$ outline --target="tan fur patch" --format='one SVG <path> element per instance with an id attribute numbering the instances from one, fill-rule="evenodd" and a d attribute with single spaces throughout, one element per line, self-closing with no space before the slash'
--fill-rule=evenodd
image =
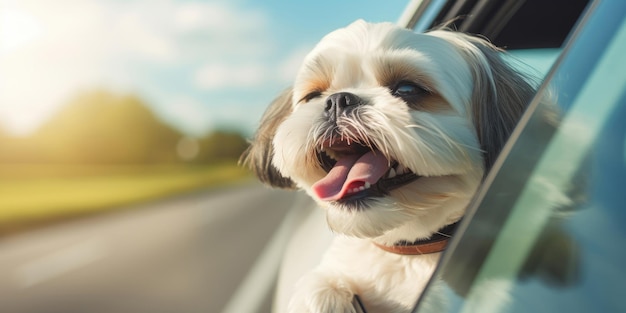
<path id="1" fill-rule="evenodd" d="M 415 104 L 408 104 L 413 108 L 422 111 L 432 113 L 440 113 L 444 111 L 449 111 L 454 109 L 452 107 L 441 95 L 434 93 L 428 94 L 414 103 Z"/>
<path id="2" fill-rule="evenodd" d="M 452 106 L 438 93 L 433 82 L 427 76 L 423 74 L 417 69 L 412 67 L 401 60 L 381 60 L 376 68 L 376 77 L 379 84 L 392 89 L 398 84 L 402 82 L 410 82 L 422 87 L 426 92 L 422 96 L 418 97 L 407 103 L 413 109 L 432 113 L 453 110 Z"/>
<path id="3" fill-rule="evenodd" d="M 317 92 L 322 93 L 330 87 L 330 78 L 324 77 L 317 77 L 311 79 L 307 81 L 305 85 L 303 85 L 303 92 L 298 95 L 298 103 L 303 103 L 308 102 L 307 96 L 313 93 Z"/>
<path id="4" fill-rule="evenodd" d="M 334 75 L 334 69 L 328 64 L 332 63 L 325 61 L 321 56 L 319 58 L 311 62 L 306 76 L 301 79 L 301 83 L 298 85 L 296 97 L 297 96 L 298 103 L 307 102 L 306 99 L 309 94 L 317 92 L 321 93 L 327 90 L 331 86 Z"/>

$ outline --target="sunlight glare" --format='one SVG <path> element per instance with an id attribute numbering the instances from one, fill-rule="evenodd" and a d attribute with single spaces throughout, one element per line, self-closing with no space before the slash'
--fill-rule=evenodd
<path id="1" fill-rule="evenodd" d="M 33 41 L 42 34 L 42 30 L 41 23 L 31 14 L 22 10 L 10 8 L 0 8 L 0 55 L 12 52 L 20 47 Z"/>

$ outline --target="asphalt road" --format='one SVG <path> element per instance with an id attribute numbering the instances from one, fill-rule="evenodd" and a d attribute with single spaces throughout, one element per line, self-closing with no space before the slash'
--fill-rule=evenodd
<path id="1" fill-rule="evenodd" d="M 270 190 L 256 183 L 238 187 L 202 192 L 123 210 L 46 227 L 0 239 L 0 312 L 5 313 L 98 313 L 221 312 L 287 213 L 297 199 L 296 193 Z"/>

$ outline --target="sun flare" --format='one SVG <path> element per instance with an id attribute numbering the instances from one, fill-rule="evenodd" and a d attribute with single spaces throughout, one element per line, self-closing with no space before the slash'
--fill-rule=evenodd
<path id="1" fill-rule="evenodd" d="M 35 16 L 24 10 L 9 8 L 0 8 L 0 54 L 10 53 L 22 46 L 34 41 L 42 32 L 41 24 Z"/>

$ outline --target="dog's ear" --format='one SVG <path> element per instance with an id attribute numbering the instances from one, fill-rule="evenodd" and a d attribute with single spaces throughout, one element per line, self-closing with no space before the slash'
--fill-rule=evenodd
<path id="1" fill-rule="evenodd" d="M 270 105 L 266 110 L 261 119 L 260 125 L 248 147 L 241 156 L 240 163 L 251 169 L 261 181 L 274 187 L 289 189 L 295 189 L 297 185 L 290 179 L 285 177 L 273 166 L 272 161 L 274 151 L 272 142 L 277 129 L 291 111 L 292 95 L 292 89 L 290 88 L 280 94 Z"/>
<path id="2" fill-rule="evenodd" d="M 481 52 L 470 56 L 474 84 L 472 96 L 472 113 L 479 141 L 484 152 L 485 169 L 489 170 L 493 164 L 535 93 L 535 88 L 531 84 L 531 79 L 513 68 L 503 57 L 504 51 L 496 47 L 485 40 L 468 36 L 469 40 Z"/>

